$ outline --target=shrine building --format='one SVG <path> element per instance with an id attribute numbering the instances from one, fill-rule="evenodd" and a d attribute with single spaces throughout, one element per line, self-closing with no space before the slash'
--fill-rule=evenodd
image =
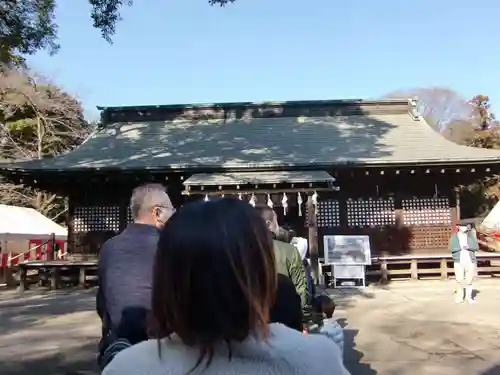
<path id="1" fill-rule="evenodd" d="M 98 129 L 79 147 L 68 153 L 56 157 L 3 165 L 1 172 L 8 179 L 69 197 L 68 224 L 68 253 L 97 253 L 103 242 L 123 229 L 131 219 L 128 207 L 131 190 L 141 183 L 159 182 L 165 185 L 174 204 L 178 206 L 189 200 L 232 195 L 256 204 L 270 204 L 275 208 L 281 222 L 295 229 L 300 235 L 308 238 L 312 258 L 323 258 L 323 236 L 333 234 L 365 234 L 370 236 L 372 256 L 442 253 L 446 249 L 450 233 L 460 215 L 457 187 L 500 172 L 500 151 L 466 147 L 448 141 L 430 127 L 418 112 L 416 100 L 330 100 L 326 101 L 306 101 L 122 107 L 101 107 L 101 122 Z"/>

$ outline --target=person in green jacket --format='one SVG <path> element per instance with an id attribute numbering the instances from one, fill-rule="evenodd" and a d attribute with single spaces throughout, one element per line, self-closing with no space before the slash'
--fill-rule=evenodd
<path id="1" fill-rule="evenodd" d="M 273 209 L 268 206 L 257 206 L 262 218 L 266 221 L 268 227 L 274 238 L 274 246 L 277 269 L 278 273 L 289 277 L 295 286 L 297 292 L 301 299 L 301 303 L 303 308 L 307 305 L 309 297 L 308 295 L 306 275 L 298 250 L 293 245 L 276 239 L 281 229 L 278 224 L 277 216 Z"/>

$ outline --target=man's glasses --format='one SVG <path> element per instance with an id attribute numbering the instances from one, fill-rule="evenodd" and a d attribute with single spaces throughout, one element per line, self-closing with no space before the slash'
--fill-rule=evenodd
<path id="1" fill-rule="evenodd" d="M 177 212 L 176 211 L 175 207 L 171 206 L 160 205 L 156 205 L 157 208 L 168 210 L 172 212 L 173 213 Z"/>

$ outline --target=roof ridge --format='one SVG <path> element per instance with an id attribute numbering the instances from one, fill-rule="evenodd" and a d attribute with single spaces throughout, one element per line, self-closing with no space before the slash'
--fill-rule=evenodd
<path id="1" fill-rule="evenodd" d="M 389 98 L 385 99 L 339 99 L 317 100 L 302 100 L 280 101 L 275 100 L 261 101 L 233 102 L 196 103 L 175 104 L 155 105 L 125 106 L 96 106 L 99 111 L 121 111 L 128 110 L 133 111 L 137 110 L 160 109 L 202 109 L 217 108 L 221 109 L 226 108 L 254 107 L 269 106 L 305 106 L 324 105 L 347 106 L 372 105 L 407 104 L 409 99 L 399 98 Z"/>
<path id="2" fill-rule="evenodd" d="M 394 99 L 372 100 L 356 99 L 352 100 L 291 101 L 285 102 L 252 102 L 180 105 L 124 107 L 98 107 L 101 111 L 101 127 L 105 127 L 108 123 L 127 122 L 164 121 L 176 119 L 184 119 L 188 120 L 207 119 L 241 118 L 246 117 L 256 118 L 277 117 L 298 117 L 303 116 L 312 117 L 316 115 L 320 117 L 331 116 L 366 115 L 397 114 L 410 113 L 414 119 L 418 119 L 416 100 L 409 99 Z"/>

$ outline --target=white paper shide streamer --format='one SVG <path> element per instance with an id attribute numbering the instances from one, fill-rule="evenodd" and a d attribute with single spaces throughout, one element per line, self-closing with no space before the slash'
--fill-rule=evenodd
<path id="1" fill-rule="evenodd" d="M 270 194 L 268 194 L 267 197 L 267 205 L 272 209 L 274 205 L 271 198 Z"/>
<path id="2" fill-rule="evenodd" d="M 208 193 L 207 195 L 206 193 L 204 200 L 205 201 L 209 201 Z"/>
<path id="3" fill-rule="evenodd" d="M 241 200 L 242 200 L 242 194 L 240 193 L 238 193 L 238 199 Z"/>
<path id="4" fill-rule="evenodd" d="M 283 196 L 281 202 L 283 209 L 284 215 L 288 214 L 287 213 L 288 205 L 288 199 L 285 192 L 284 194 L 283 192 Z"/>
<path id="5" fill-rule="evenodd" d="M 254 207 L 255 207 L 257 200 L 255 194 L 252 193 L 249 203 L 251 205 Z"/>
<path id="6" fill-rule="evenodd" d="M 318 213 L 318 195 L 316 191 L 315 191 L 311 198 L 312 198 L 312 202 L 314 207 L 315 213 L 316 216 Z"/>
<path id="7" fill-rule="evenodd" d="M 297 195 L 298 214 L 300 218 L 302 215 L 302 208 L 303 200 L 301 195 L 300 192 Z"/>

